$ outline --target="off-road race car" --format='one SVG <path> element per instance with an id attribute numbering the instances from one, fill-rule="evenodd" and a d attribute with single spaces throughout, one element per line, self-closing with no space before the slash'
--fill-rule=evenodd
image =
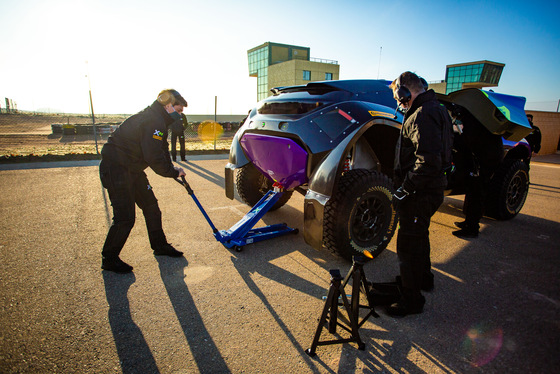
<path id="1" fill-rule="evenodd" d="M 235 135 L 230 151 L 229 162 L 225 168 L 226 195 L 233 200 L 235 186 L 242 201 L 253 207 L 274 184 L 286 191 L 272 209 L 278 209 L 287 202 L 296 190 L 304 195 L 304 240 L 315 249 L 326 248 L 347 259 L 351 259 L 353 255 L 366 252 L 375 257 L 385 249 L 394 234 L 398 219 L 392 204 L 394 155 L 403 117 L 386 80 L 315 81 L 302 86 L 284 87 L 273 89 L 274 95 L 258 103 Z M 504 158 L 499 168 L 493 175 L 486 205 L 486 215 L 499 219 L 512 219 L 522 208 L 528 192 L 531 149 L 523 138 L 531 132 L 524 110 L 525 99 L 477 89 L 465 89 L 446 95 L 438 94 L 438 98 L 448 109 L 456 121 L 468 126 L 470 122 L 477 121 L 492 133 L 503 136 Z M 448 177 L 447 195 L 464 194 L 465 173 L 461 162 L 457 162 L 454 170 Z M 454 158 L 459 157 L 461 150 L 455 149 Z M 454 137 L 462 136 L 458 131 Z"/>

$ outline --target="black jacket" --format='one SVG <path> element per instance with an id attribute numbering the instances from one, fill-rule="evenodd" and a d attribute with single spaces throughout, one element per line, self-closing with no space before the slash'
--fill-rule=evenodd
<path id="1" fill-rule="evenodd" d="M 185 131 L 183 118 L 184 114 L 180 114 L 177 112 L 173 112 L 175 113 L 170 114 L 174 121 L 169 127 L 174 135 L 175 135 L 179 136 L 184 134 L 184 129 Z"/>
<path id="2" fill-rule="evenodd" d="M 467 163 L 467 172 L 482 172 L 487 175 L 492 175 L 503 159 L 504 151 L 502 139 L 501 135 L 496 135 L 492 133 L 470 114 L 465 114 L 462 119 L 463 121 L 463 137 L 469 152 L 465 152 L 465 156 Z"/>
<path id="3" fill-rule="evenodd" d="M 453 137 L 451 120 L 445 107 L 437 101 L 434 91 L 430 90 L 417 96 L 405 116 L 396 148 L 395 161 L 395 183 L 397 187 L 402 185 L 409 193 L 420 191 L 443 191 L 448 183 L 444 172 L 451 166 L 452 158 L 451 150 Z"/>
<path id="4" fill-rule="evenodd" d="M 168 126 L 173 123 L 173 119 L 159 102 L 154 101 L 154 103 L 138 113 L 126 119 L 114 133 L 110 135 L 107 142 L 103 147 L 101 154 L 104 161 L 112 162 L 126 166 L 131 172 L 141 172 L 149 166 L 160 176 L 178 178 L 178 171 L 174 167 L 169 156 L 167 139 L 168 135 Z"/>

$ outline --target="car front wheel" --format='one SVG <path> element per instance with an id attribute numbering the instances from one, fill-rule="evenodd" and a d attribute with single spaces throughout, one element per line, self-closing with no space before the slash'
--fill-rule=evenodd
<path id="1" fill-rule="evenodd" d="M 356 169 L 344 173 L 339 182 L 335 193 L 327 203 L 325 207 L 324 220 L 324 234 L 323 243 L 326 248 L 346 259 L 351 260 L 354 255 L 364 254 L 367 250 L 373 257 L 378 256 L 386 247 L 394 234 L 397 224 L 396 213 L 392 205 L 392 194 L 393 190 L 391 180 L 383 174 L 363 169 Z"/>
<path id="2" fill-rule="evenodd" d="M 238 194 L 246 204 L 252 207 L 259 202 L 259 201 L 268 191 L 272 189 L 273 182 L 259 171 L 251 162 L 238 170 L 236 180 L 236 186 Z M 288 202 L 293 192 L 294 191 L 284 191 L 283 195 L 280 198 L 271 208 L 270 211 L 276 210 Z"/>

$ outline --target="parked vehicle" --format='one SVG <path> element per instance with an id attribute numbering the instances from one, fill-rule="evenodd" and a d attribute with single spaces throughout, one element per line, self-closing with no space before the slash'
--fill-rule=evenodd
<path id="1" fill-rule="evenodd" d="M 278 209 L 287 202 L 295 191 L 304 194 L 304 238 L 307 243 L 317 249 L 324 247 L 349 260 L 354 254 L 367 252 L 375 257 L 384 250 L 393 236 L 398 219 L 392 205 L 394 153 L 403 118 L 386 80 L 347 80 L 338 81 L 313 82 L 306 85 L 277 88 L 273 90 L 274 95 L 262 101 L 252 110 L 234 138 L 226 168 L 226 195 L 233 200 L 235 187 L 242 200 L 252 207 L 276 183 L 286 191 L 273 208 Z M 504 157 L 501 167 L 494 175 L 486 213 L 498 219 L 512 219 L 521 209 L 528 193 L 530 148 L 522 138 L 531 132 L 523 110 L 526 99 L 477 89 L 466 89 L 446 95 L 439 95 L 439 99 L 458 121 L 478 121 L 494 134 L 502 135 L 504 139 Z M 449 175 L 447 194 L 464 194 L 463 164 L 457 162 L 454 172 Z"/>

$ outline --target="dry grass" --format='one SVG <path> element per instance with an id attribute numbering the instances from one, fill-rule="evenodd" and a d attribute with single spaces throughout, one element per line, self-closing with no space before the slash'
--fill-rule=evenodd
<path id="1" fill-rule="evenodd" d="M 68 115 L 42 115 L 20 114 L 0 114 L 0 162 L 20 162 L 87 159 L 99 159 L 98 152 L 107 140 L 108 134 L 99 134 L 95 138 L 93 134 L 75 135 L 53 134 L 51 124 L 91 124 L 91 120 L 88 116 Z M 232 134 L 217 140 L 215 146 L 213 141 L 207 142 L 200 141 L 196 133 L 187 133 L 186 146 L 188 154 L 209 153 L 228 153 L 232 138 Z M 114 116 L 103 116 L 96 119 L 104 123 L 119 124 L 126 116 Z"/>

